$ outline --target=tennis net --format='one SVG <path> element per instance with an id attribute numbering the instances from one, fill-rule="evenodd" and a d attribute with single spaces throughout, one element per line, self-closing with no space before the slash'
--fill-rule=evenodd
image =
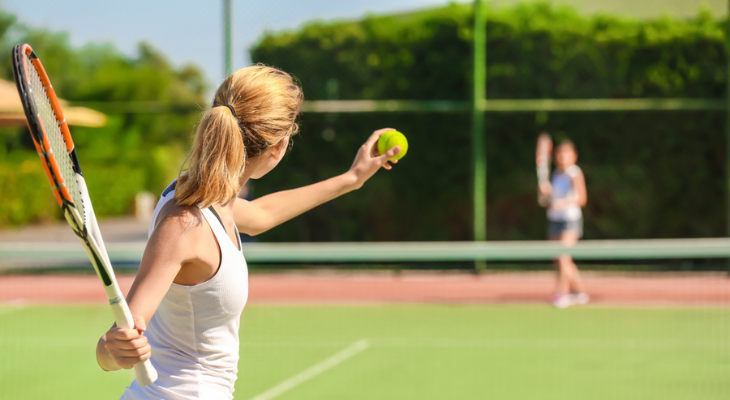
<path id="1" fill-rule="evenodd" d="M 378 262 L 383 263 L 438 262 L 503 261 L 548 261 L 563 254 L 570 254 L 577 260 L 610 260 L 707 259 L 730 258 L 730 238 L 703 238 L 699 239 L 644 239 L 622 240 L 586 240 L 569 247 L 558 242 L 544 241 L 432 242 L 344 242 L 290 243 L 243 243 L 243 250 L 249 263 L 359 263 Z M 53 243 L 7 242 L 0 244 L 0 268 L 31 266 L 68 265 L 84 265 L 89 261 L 81 245 L 74 243 Z M 108 243 L 108 251 L 113 263 L 139 265 L 146 242 L 127 243 Z"/>

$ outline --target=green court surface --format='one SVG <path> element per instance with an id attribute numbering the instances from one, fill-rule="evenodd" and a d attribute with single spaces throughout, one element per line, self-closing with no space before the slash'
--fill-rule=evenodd
<path id="1" fill-rule="evenodd" d="M 561 310 L 535 305 L 460 305 L 268 306 L 254 305 L 246 308 L 243 320 L 240 369 L 235 399 L 420 399 L 727 399 L 730 395 L 730 308 L 612 308 L 591 306 Z M 111 312 L 104 306 L 0 306 L 0 399 L 117 399 L 131 379 L 130 371 L 104 373 L 96 366 L 94 355 L 95 341 L 111 322 Z"/>

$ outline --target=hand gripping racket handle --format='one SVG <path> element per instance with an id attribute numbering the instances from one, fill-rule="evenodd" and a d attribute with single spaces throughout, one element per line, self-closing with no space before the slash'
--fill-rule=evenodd
<path id="1" fill-rule="evenodd" d="M 125 329 L 134 328 L 134 322 L 133 317 L 115 278 L 111 263 L 100 235 L 98 227 L 94 215 L 90 213 L 89 217 L 92 228 L 90 232 L 81 233 L 77 232 L 78 237 L 84 246 L 95 269 L 104 284 L 105 290 L 118 327 Z M 134 368 L 138 384 L 142 386 L 148 385 L 156 380 L 158 375 L 149 359 L 141 363 L 135 364 Z M 64 213 L 71 224 L 74 218 L 69 213 Z M 74 208 L 71 211 L 78 219 L 78 213 Z"/>
<path id="2" fill-rule="evenodd" d="M 116 299 L 110 300 L 110 305 L 113 311 L 118 326 L 123 329 L 133 328 L 134 326 L 133 318 L 129 309 L 122 297 L 119 297 L 117 302 Z M 137 382 L 140 386 L 145 386 L 150 384 L 156 380 L 158 376 L 157 372 L 149 360 L 134 365 Z"/>

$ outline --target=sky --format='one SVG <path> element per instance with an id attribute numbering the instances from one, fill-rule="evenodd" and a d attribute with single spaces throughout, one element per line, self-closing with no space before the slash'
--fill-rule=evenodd
<path id="1" fill-rule="evenodd" d="M 0 0 L 0 9 L 17 17 L 20 23 L 57 32 L 68 31 L 72 45 L 80 46 L 90 42 L 113 42 L 122 52 L 135 57 L 138 42 L 148 42 L 165 54 L 172 63 L 179 66 L 188 63 L 194 63 L 203 69 L 210 84 L 214 87 L 224 79 L 223 10 L 223 0 L 128 0 L 111 2 L 95 0 Z M 253 44 L 258 36 L 267 29 L 277 30 L 297 27 L 304 22 L 319 19 L 355 19 L 368 13 L 386 13 L 417 9 L 446 4 L 447 0 L 233 0 L 233 64 L 234 70 L 249 65 L 246 49 Z"/>

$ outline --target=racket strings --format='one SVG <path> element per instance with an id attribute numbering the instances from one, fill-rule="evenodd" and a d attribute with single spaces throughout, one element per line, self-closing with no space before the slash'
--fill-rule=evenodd
<path id="1" fill-rule="evenodd" d="M 85 219 L 85 209 L 84 204 L 78 184 L 76 174 L 73 167 L 73 162 L 66 146 L 60 127 L 60 122 L 57 118 L 47 94 L 40 76 L 35 68 L 29 68 L 29 78 L 31 89 L 31 94 L 38 110 L 43 128 L 51 148 L 52 158 L 56 161 L 63 180 L 72 198 L 74 205 L 78 210 L 81 217 Z M 27 61 L 29 65 L 34 66 L 29 57 Z"/>

